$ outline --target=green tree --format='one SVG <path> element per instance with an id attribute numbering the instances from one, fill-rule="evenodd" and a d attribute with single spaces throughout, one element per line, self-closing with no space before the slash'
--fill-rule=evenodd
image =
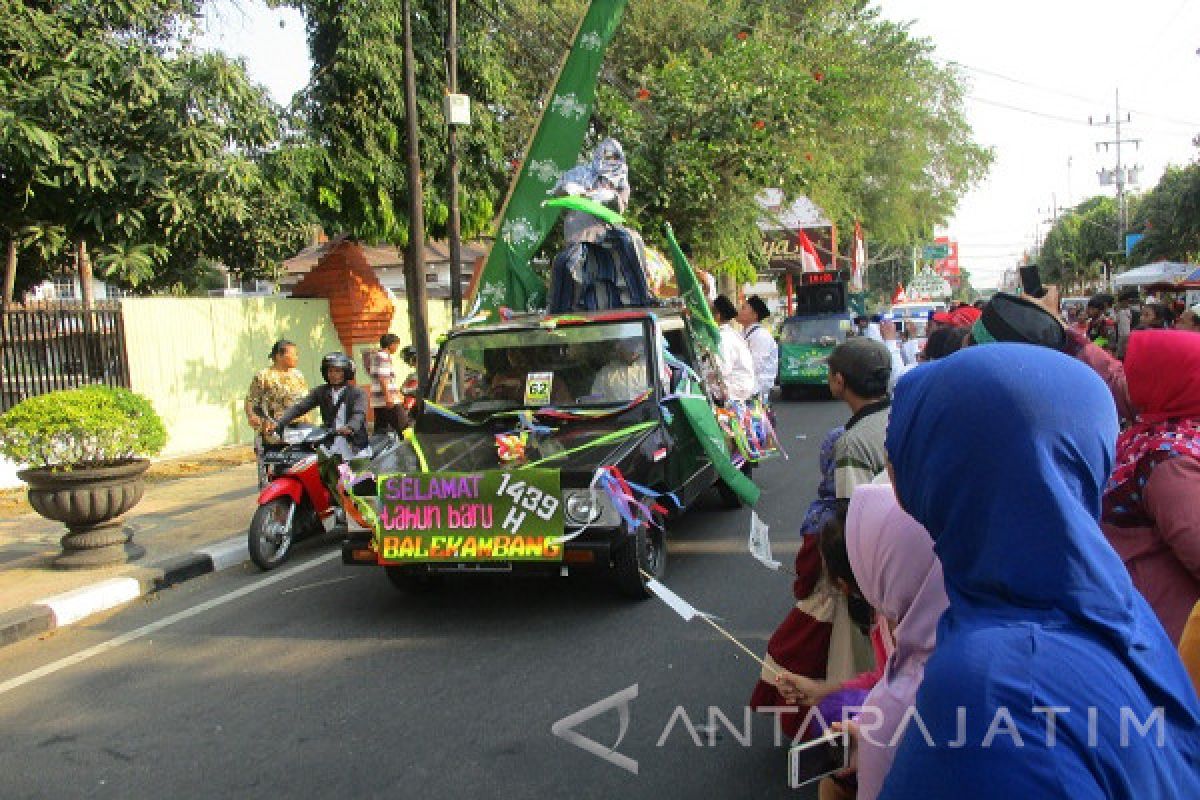
<path id="1" fill-rule="evenodd" d="M 0 0 L 0 47 L 5 65 L 0 71 L 0 190 L 5 234 L 16 238 L 43 263 L 59 256 L 62 242 L 71 242 L 81 269 L 93 258 L 99 272 L 117 283 L 151 288 L 192 281 L 199 259 L 209 256 L 246 275 L 260 273 L 303 237 L 303 212 L 267 168 L 281 136 L 279 117 L 262 88 L 250 84 L 243 66 L 216 54 L 194 52 L 187 42 L 188 25 L 199 4 L 190 0 L 135 0 L 97 5 L 79 0 Z"/>
<path id="2" fill-rule="evenodd" d="M 300 102 L 311 139 L 312 167 L 301 190 L 326 229 L 366 241 L 405 245 L 408 237 L 405 135 L 401 0 L 364 0 L 350 5 L 339 0 L 288 0 L 305 14 L 314 69 L 312 79 Z M 504 57 L 518 57 L 491 42 L 495 26 L 488 3 L 462 3 L 460 15 L 459 88 L 472 98 L 472 124 L 460 132 L 462 232 L 465 238 L 479 235 L 489 226 L 511 174 L 511 166 L 527 128 L 518 131 L 512 121 L 531 119 L 532 93 L 517 86 Z M 444 237 L 448 220 L 446 130 L 442 107 L 446 81 L 444 56 L 445 2 L 414 1 L 414 42 L 423 171 L 432 178 L 423 182 L 427 233 Z"/>
<path id="3" fill-rule="evenodd" d="M 1157 185 L 1143 196 L 1135 213 L 1131 215 L 1132 229 L 1144 231 L 1145 236 L 1133 250 L 1134 263 L 1158 260 L 1193 262 L 1200 260 L 1200 164 L 1193 163 L 1183 167 L 1169 166 Z"/>
<path id="4" fill-rule="evenodd" d="M 651 236 L 667 220 L 693 248 L 698 264 L 746 277 L 760 257 L 756 194 L 766 186 L 780 187 L 790 196 L 808 194 L 847 231 L 858 218 L 875 242 L 905 245 L 920 240 L 952 215 L 959 196 L 985 173 L 992 154 L 974 143 L 962 111 L 962 76 L 932 60 L 932 46 L 856 0 L 818 0 L 800 5 L 782 0 L 663 0 L 652 4 L 631 4 L 607 58 L 602 89 L 592 121 L 596 136 L 615 135 L 625 143 L 634 183 L 631 214 Z M 501 36 L 527 46 L 525 58 L 514 66 L 526 86 L 544 89 L 547 66 L 568 43 L 571 24 L 584 6 L 579 0 L 509 0 Z"/>
<path id="5" fill-rule="evenodd" d="M 1085 200 L 1059 217 L 1045 237 L 1038 260 L 1044 282 L 1060 284 L 1071 289 L 1084 290 L 1095 284 L 1118 263 L 1123 263 L 1123 256 L 1115 251 L 1118 210 L 1115 199 L 1098 195 Z M 1137 198 L 1128 198 L 1133 209 L 1139 208 Z"/>

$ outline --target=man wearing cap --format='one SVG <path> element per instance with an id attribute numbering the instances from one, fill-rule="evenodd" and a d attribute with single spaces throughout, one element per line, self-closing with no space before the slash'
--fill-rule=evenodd
<path id="1" fill-rule="evenodd" d="M 739 309 L 737 320 L 743 329 L 743 336 L 752 355 L 757 381 L 758 392 L 763 403 L 769 402 L 770 393 L 775 383 L 778 369 L 778 347 L 774 338 L 761 324 L 770 314 L 768 307 L 759 296 L 755 295 L 748 298 Z"/>
<path id="2" fill-rule="evenodd" d="M 1050 291 L 1042 298 L 1034 300 L 998 292 L 988 303 L 979 320 L 972 326 L 968 344 L 987 344 L 995 342 L 1012 342 L 1038 345 L 1052 348 L 1082 361 L 1094 370 L 1108 385 L 1121 419 L 1132 420 L 1134 414 L 1122 363 L 1090 340 L 1084 331 L 1067 327 L 1056 312 L 1059 301 L 1057 288 L 1047 287 Z"/>
<path id="3" fill-rule="evenodd" d="M 853 413 L 845 428 L 845 432 L 836 442 L 834 448 L 836 498 L 848 500 L 855 486 L 871 482 L 886 469 L 887 458 L 884 445 L 890 406 L 887 392 L 892 370 L 892 358 L 886 346 L 879 342 L 861 337 L 854 337 L 837 346 L 828 358 L 830 390 L 835 399 L 843 400 Z"/>

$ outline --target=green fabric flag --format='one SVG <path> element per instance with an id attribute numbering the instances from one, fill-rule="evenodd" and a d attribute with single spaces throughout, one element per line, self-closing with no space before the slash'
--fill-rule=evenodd
<path id="1" fill-rule="evenodd" d="M 733 464 L 727 449 L 726 439 L 707 399 L 703 395 L 681 394 L 676 401 L 721 479 L 747 505 L 756 505 L 761 493 L 760 488 Z"/>
<path id="2" fill-rule="evenodd" d="M 562 208 L 542 206 L 560 175 L 576 165 L 588 126 L 604 54 L 620 22 L 627 0 L 593 0 L 585 14 L 516 182 L 477 288 L 475 305 L 469 317 L 484 311 L 491 314 L 503 305 L 517 312 L 538 310 L 546 305 L 546 287 L 544 281 L 530 268 L 531 260 L 562 213 Z"/>
<path id="3" fill-rule="evenodd" d="M 665 232 L 670 255 L 673 263 L 679 296 L 683 299 L 693 318 L 695 335 L 700 344 L 714 354 L 719 352 L 720 332 L 711 313 L 703 288 L 675 238 L 672 227 L 667 223 Z"/>

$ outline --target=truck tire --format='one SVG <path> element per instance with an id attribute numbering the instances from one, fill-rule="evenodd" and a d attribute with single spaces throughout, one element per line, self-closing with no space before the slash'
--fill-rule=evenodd
<path id="1" fill-rule="evenodd" d="M 653 594 L 647 589 L 642 573 L 643 570 L 655 579 L 661 579 L 665 574 L 667 559 L 667 552 L 665 531 L 659 528 L 643 526 L 633 535 L 629 537 L 613 554 L 612 577 L 615 585 L 620 594 L 632 600 L 644 600 Z"/>

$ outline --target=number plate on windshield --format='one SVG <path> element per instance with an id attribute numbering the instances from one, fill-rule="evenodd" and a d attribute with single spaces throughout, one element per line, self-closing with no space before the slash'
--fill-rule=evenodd
<path id="1" fill-rule="evenodd" d="M 559 541 L 564 529 L 558 469 L 523 469 L 514 471 L 444 472 L 389 474 L 378 479 L 379 509 L 378 551 L 380 564 L 427 562 L 490 562 L 494 561 L 561 562 L 564 549 Z"/>

